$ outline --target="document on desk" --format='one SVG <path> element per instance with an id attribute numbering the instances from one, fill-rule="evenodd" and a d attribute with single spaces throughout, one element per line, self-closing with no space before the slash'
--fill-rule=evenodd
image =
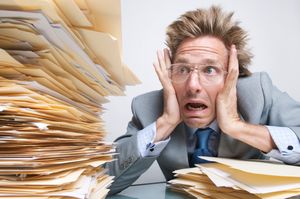
<path id="1" fill-rule="evenodd" d="M 172 189 L 179 190 L 194 196 L 209 197 L 214 197 L 231 198 L 254 198 L 277 199 L 290 197 L 300 195 L 300 167 L 296 166 L 287 165 L 276 162 L 244 160 L 239 160 L 211 157 L 200 157 L 202 158 L 213 162 L 214 163 L 199 164 L 194 168 L 175 171 L 176 178 L 170 181 L 171 187 Z"/>
<path id="2" fill-rule="evenodd" d="M 123 63 L 122 58 L 120 10 L 120 0 L 2 0 L 0 4 L 0 188 L 0 198 L 76 198 L 80 199 L 89 198 L 105 198 L 109 190 L 109 185 L 113 182 L 113 177 L 107 175 L 103 165 L 115 159 L 115 149 L 113 143 L 105 142 L 104 137 L 107 133 L 104 129 L 101 117 L 102 109 L 102 104 L 108 101 L 106 97 L 110 95 L 124 95 L 125 86 L 139 83 L 138 79 L 130 69 Z"/>

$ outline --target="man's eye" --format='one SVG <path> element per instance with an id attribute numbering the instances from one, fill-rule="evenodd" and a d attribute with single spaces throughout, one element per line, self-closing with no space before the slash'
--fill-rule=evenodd
<path id="1" fill-rule="evenodd" d="M 211 75 L 216 75 L 218 73 L 218 69 L 217 71 L 216 67 L 212 66 L 208 66 L 206 67 L 205 67 L 203 72 L 206 74 Z"/>
<path id="2" fill-rule="evenodd" d="M 180 74 L 188 74 L 190 72 L 190 68 L 186 66 L 182 65 L 183 66 L 179 66 L 177 69 L 177 73 Z"/>

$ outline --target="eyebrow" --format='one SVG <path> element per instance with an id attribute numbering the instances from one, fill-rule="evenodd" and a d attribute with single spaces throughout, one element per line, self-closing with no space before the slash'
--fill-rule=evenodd
<path id="1" fill-rule="evenodd" d="M 200 61 L 202 62 L 198 64 L 214 64 L 212 65 L 216 64 L 220 64 L 217 60 L 206 58 Z M 190 63 L 188 59 L 184 58 L 177 58 L 179 59 L 175 59 L 175 63 Z"/>

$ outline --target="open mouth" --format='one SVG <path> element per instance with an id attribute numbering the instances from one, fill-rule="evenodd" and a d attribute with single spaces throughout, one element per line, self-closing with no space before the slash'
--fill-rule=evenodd
<path id="1" fill-rule="evenodd" d="M 204 104 L 200 103 L 187 103 L 185 106 L 186 109 L 190 111 L 201 111 L 207 108 L 208 107 Z"/>

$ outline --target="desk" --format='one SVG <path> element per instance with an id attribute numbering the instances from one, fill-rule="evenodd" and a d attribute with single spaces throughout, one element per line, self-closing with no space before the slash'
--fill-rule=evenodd
<path id="1" fill-rule="evenodd" d="M 153 183 L 153 184 L 133 185 L 116 195 L 106 197 L 108 198 L 106 199 L 181 199 L 190 198 L 186 195 L 183 195 L 183 194 L 172 191 L 166 188 L 166 183 Z"/>

